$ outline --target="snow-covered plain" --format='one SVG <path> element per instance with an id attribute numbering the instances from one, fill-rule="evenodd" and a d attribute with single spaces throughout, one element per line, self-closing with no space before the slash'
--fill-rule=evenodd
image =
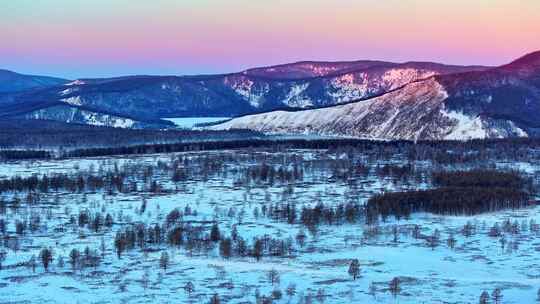
<path id="1" fill-rule="evenodd" d="M 406 182 L 370 173 L 360 180 L 347 181 L 331 178 L 331 168 L 324 165 L 324 161 L 341 159 L 347 156 L 319 151 L 291 150 L 277 153 L 262 151 L 227 151 L 121 157 L 108 157 L 46 161 L 21 161 L 1 165 L 1 178 L 56 172 L 74 173 L 79 170 L 97 173 L 119 167 L 142 172 L 147 166 L 169 161 L 178 155 L 199 160 L 184 165 L 193 172 L 202 172 L 201 158 L 225 159 L 225 169 L 196 174 L 197 178 L 175 183 L 162 171 L 153 169 L 152 178 L 167 190 L 159 194 L 147 192 L 142 181 L 136 181 L 140 187 L 138 192 L 117 193 L 93 192 L 50 192 L 42 194 L 39 204 L 24 204 L 18 209 L 10 208 L 0 217 L 8 221 L 7 234 L 15 235 L 14 219 L 24 220 L 37 211 L 42 216 L 39 229 L 20 236 L 17 250 L 7 249 L 7 255 L 0 271 L 0 303 L 207 303 L 214 293 L 218 293 L 223 303 L 256 303 L 256 294 L 268 295 L 275 289 L 284 293 L 279 303 L 476 303 L 481 292 L 502 288 L 503 303 L 534 303 L 540 283 L 540 235 L 525 228 L 532 219 L 540 224 L 540 207 L 505 211 L 471 217 L 452 217 L 427 214 L 414 214 L 410 219 L 390 220 L 379 225 L 381 232 L 377 237 L 365 237 L 370 228 L 362 223 L 339 225 L 321 225 L 315 233 L 307 232 L 306 245 L 297 247 L 292 257 L 265 257 L 260 261 L 247 257 L 221 258 L 217 249 L 207 254 L 161 245 L 143 252 L 138 249 L 127 251 L 120 260 L 114 253 L 114 233 L 131 223 L 160 223 L 172 209 L 190 207 L 198 213 L 184 218 L 196 222 L 217 221 L 223 234 L 228 236 L 234 223 L 240 235 L 247 240 L 257 236 L 269 235 L 279 238 L 295 237 L 304 228 L 299 224 L 292 225 L 254 214 L 265 204 L 287 201 L 311 206 L 320 201 L 330 205 L 352 201 L 363 203 L 374 193 L 403 189 L 415 189 L 429 187 L 425 180 Z M 256 165 L 254 158 L 266 156 L 269 164 L 286 165 L 285 159 L 300 159 L 309 164 L 302 180 L 284 184 L 239 184 L 241 169 Z M 70 217 L 85 209 L 95 212 L 112 213 L 115 221 L 112 228 L 94 232 L 69 223 Z M 67 261 L 71 249 L 89 247 L 100 250 L 102 240 L 105 245 L 102 264 L 97 267 L 73 271 Z M 518 234 L 504 235 L 513 250 L 502 250 L 499 239 L 486 236 L 490 226 L 508 220 L 520 222 L 522 229 Z M 51 247 L 54 253 L 52 267 L 46 272 L 40 264 L 35 271 L 23 264 L 44 247 Z M 441 244 L 433 250 L 421 239 L 415 239 L 408 234 L 414 225 L 420 225 L 422 234 L 429 235 L 437 228 L 441 234 Z M 361 269 L 360 278 L 353 281 L 347 272 L 350 259 L 359 259 Z M 532 175 L 540 173 L 540 163 L 518 163 L 515 168 Z M 400 155 L 388 160 L 364 160 L 373 170 L 380 163 L 406 164 Z M 396 297 L 390 294 L 387 283 L 394 277 L 401 277 L 401 291 Z M 159 268 L 159 260 L 162 250 L 169 253 L 171 265 L 165 270 Z M 459 232 L 468 221 L 476 227 L 476 233 L 467 237 Z M 267 280 L 267 273 L 273 269 L 279 272 L 281 280 L 273 285 Z M 452 231 L 458 243 L 451 250 L 444 241 Z M 183 290 L 187 282 L 193 282 L 195 289 L 190 295 Z M 140 208 L 143 197 L 148 201 L 146 211 L 141 213 Z M 399 238 L 395 240 L 391 231 L 396 224 L 399 230 Z M 430 167 L 429 163 L 418 162 L 413 164 L 420 169 Z M 499 167 L 514 168 L 513 163 L 497 163 Z M 59 256 L 63 256 L 66 262 L 62 268 L 57 263 Z M 13 193 L 3 193 L 5 201 L 13 199 Z"/>

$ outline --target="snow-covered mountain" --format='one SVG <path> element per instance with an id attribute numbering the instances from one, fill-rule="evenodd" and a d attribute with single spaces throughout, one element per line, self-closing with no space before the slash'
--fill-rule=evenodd
<path id="1" fill-rule="evenodd" d="M 415 80 L 409 73 L 399 74 L 389 79 L 408 79 L 409 83 L 392 91 L 369 99 L 341 105 L 297 111 L 276 111 L 239 117 L 211 128 L 216 129 L 250 129 L 275 134 L 310 134 L 352 136 L 366 138 L 420 140 L 492 138 L 536 136 L 540 129 L 540 52 L 536 52 L 519 59 L 507 65 L 482 71 L 476 71 L 444 75 L 435 75 L 423 80 Z"/>
<path id="2" fill-rule="evenodd" d="M 64 105 L 58 105 L 32 111 L 21 116 L 19 116 L 25 119 L 31 119 L 57 121 L 97 126 L 103 126 L 119 128 L 131 128 L 138 129 L 152 127 L 165 127 L 161 124 L 141 121 L 127 117 L 123 117 L 112 114 L 94 111 L 74 106 Z"/>
<path id="3" fill-rule="evenodd" d="M 79 108 L 96 113 L 112 114 L 118 117 L 127 117 L 140 121 L 155 120 L 164 117 L 199 116 L 234 116 L 286 108 L 309 108 L 333 105 L 376 96 L 396 89 L 410 82 L 436 75 L 449 74 L 458 72 L 486 70 L 485 67 L 473 66 L 467 67 L 418 62 L 410 62 L 401 64 L 377 61 L 355 61 L 353 62 L 301 62 L 271 67 L 251 69 L 238 73 L 222 75 L 192 76 L 135 76 L 101 79 L 81 79 L 68 83 L 39 90 L 33 90 L 0 95 L 0 116 L 18 114 L 27 117 L 66 117 L 65 112 L 59 115 L 58 110 L 59 105 Z"/>

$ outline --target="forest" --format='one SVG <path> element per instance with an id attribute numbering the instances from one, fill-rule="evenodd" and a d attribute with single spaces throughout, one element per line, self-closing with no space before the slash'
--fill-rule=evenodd
<path id="1" fill-rule="evenodd" d="M 366 213 L 368 221 L 377 220 L 380 215 L 385 220 L 389 215 L 398 218 L 408 218 L 412 212 L 429 212 L 444 215 L 471 215 L 508 209 L 524 208 L 533 204 L 534 191 L 532 179 L 524 177 L 517 172 L 503 172 L 494 170 L 477 169 L 468 171 L 433 172 L 432 181 L 435 189 L 384 193 L 376 195 L 368 200 L 366 207 Z"/>
<path id="2" fill-rule="evenodd" d="M 244 130 L 215 131 L 197 130 L 136 130 L 61 123 L 52 121 L 14 120 L 0 120 L 0 160 L 35 159 L 57 159 L 73 157 L 85 157 L 119 155 L 133 155 L 230 149 L 265 148 L 275 151 L 290 149 L 327 149 L 331 151 L 343 151 L 347 153 L 362 153 L 384 158 L 397 154 L 405 156 L 409 161 L 417 161 L 428 160 L 443 165 L 462 163 L 486 162 L 496 159 L 509 159 L 526 161 L 540 159 L 540 138 L 518 138 L 460 141 L 377 141 L 347 138 L 323 137 L 307 138 L 303 137 L 269 136 L 256 132 Z"/>

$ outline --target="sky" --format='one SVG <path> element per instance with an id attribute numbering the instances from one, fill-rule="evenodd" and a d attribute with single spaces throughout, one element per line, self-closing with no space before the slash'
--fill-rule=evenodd
<path id="1" fill-rule="evenodd" d="M 0 0 L 0 67 L 23 73 L 51 75 L 73 79 L 85 77 L 104 77 L 134 74 L 158 74 L 177 75 L 233 72 L 252 67 L 306 60 L 321 60 L 330 61 L 372 59 L 401 62 L 408 61 L 433 61 L 454 64 L 501 65 L 532 51 L 540 50 L 540 0 L 534 0 L 84 0 Z"/>

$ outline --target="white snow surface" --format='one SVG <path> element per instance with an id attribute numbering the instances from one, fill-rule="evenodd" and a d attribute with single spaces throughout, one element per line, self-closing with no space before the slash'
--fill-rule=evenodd
<path id="1" fill-rule="evenodd" d="M 230 119 L 230 117 L 178 117 L 174 118 L 161 118 L 164 120 L 173 122 L 178 128 L 188 129 L 192 129 L 196 127 L 197 124 L 200 124 L 216 122 L 222 121 Z"/>
<path id="2" fill-rule="evenodd" d="M 75 80 L 71 82 L 70 82 L 64 85 L 67 86 L 82 85 L 86 84 L 87 83 L 81 80 Z"/>
<path id="3" fill-rule="evenodd" d="M 453 126 L 449 128 L 449 133 L 444 136 L 444 139 L 451 140 L 466 140 L 492 138 L 504 138 L 509 136 L 526 137 L 529 136 L 525 131 L 517 126 L 514 122 L 507 120 L 499 121 L 497 125 L 491 126 L 487 120 L 482 118 L 480 115 L 467 115 L 462 112 L 454 111 L 448 111 L 442 108 L 441 113 L 452 121 Z"/>
<path id="4" fill-rule="evenodd" d="M 538 262 L 538 234 L 524 230 L 515 235 L 505 234 L 506 240 L 518 244 L 514 252 L 502 250 L 498 239 L 486 236 L 493 223 L 508 220 L 528 223 L 530 219 L 540 223 L 540 206 L 519 210 L 508 210 L 471 217 L 416 214 L 409 219 L 390 219 L 379 227 L 386 232 L 375 239 L 365 241 L 362 236 L 368 227 L 360 223 L 341 225 L 321 225 L 315 237 L 308 233 L 305 247 L 298 250 L 293 258 L 264 258 L 260 262 L 248 257 L 221 258 L 216 251 L 207 255 L 191 254 L 183 248 L 161 247 L 143 254 L 138 250 L 127 251 L 121 259 L 116 258 L 113 245 L 114 233 L 131 222 L 160 223 L 172 209 L 190 206 L 198 211 L 198 216 L 186 217 L 191 220 L 218 220 L 223 234 L 228 235 L 232 224 L 236 224 L 241 235 L 247 239 L 268 234 L 282 238 L 293 237 L 302 229 L 300 225 L 289 225 L 262 216 L 255 218 L 252 211 L 268 201 L 275 203 L 287 200 L 309 205 L 321 200 L 328 204 L 344 202 L 351 196 L 347 183 L 329 183 L 314 176 L 295 186 L 289 197 L 284 195 L 286 186 L 254 187 L 248 190 L 234 185 L 234 174 L 232 170 L 229 176 L 187 181 L 174 191 L 158 195 L 146 193 L 134 194 L 81 193 L 73 192 L 44 194 L 42 199 L 51 202 L 43 208 L 50 208 L 51 216 L 42 215 L 43 225 L 38 231 L 20 236 L 20 249 L 16 252 L 9 249 L 0 274 L 0 303 L 207 303 L 210 296 L 217 292 L 225 303 L 253 303 L 256 288 L 265 295 L 278 288 L 285 294 L 275 304 L 305 303 L 305 296 L 312 295 L 313 303 L 319 303 L 315 298 L 319 288 L 325 290 L 325 304 L 362 303 L 400 303 L 405 304 L 428 303 L 477 303 L 481 291 L 502 288 L 504 304 L 534 303 L 540 284 Z M 47 172 L 76 173 L 75 167 L 96 172 L 99 167 L 132 166 L 136 169 L 144 168 L 137 163 L 150 164 L 169 159 L 171 154 L 142 155 L 44 161 L 19 161 L 0 166 L 0 174 L 5 176 L 40 174 Z M 112 213 L 116 222 L 112 229 L 96 233 L 69 223 L 69 218 L 81 210 Z M 104 261 L 98 268 L 72 272 L 68 257 L 71 249 L 99 248 L 101 239 L 105 239 Z M 433 251 L 421 240 L 402 234 L 395 243 L 389 233 L 394 224 L 403 232 L 415 225 L 420 225 L 422 235 L 431 235 L 436 228 L 441 232 L 441 244 Z M 371 176 L 362 181 L 361 202 L 374 192 L 393 191 L 400 187 L 391 181 Z M 35 272 L 22 264 L 45 246 L 53 246 L 54 259 L 48 273 L 39 265 Z M 348 265 L 351 258 L 359 259 L 361 267 L 360 279 L 353 281 L 347 273 Z M 388 291 L 388 282 L 395 276 L 402 277 L 402 292 L 395 298 Z M 171 263 L 167 271 L 159 268 L 160 251 L 168 251 Z M 273 287 L 265 277 L 271 268 L 279 271 L 281 280 Z M 459 232 L 467 221 L 478 227 L 474 235 L 466 237 Z M 230 207 L 246 213 L 242 223 L 226 214 Z M 453 232 L 458 243 L 455 249 L 449 249 L 444 240 Z M 154 172 L 159 182 L 171 189 L 170 177 Z M 288 153 L 305 154 L 307 159 L 319 159 L 320 152 L 293 151 Z M 189 296 L 182 288 L 189 281 L 195 283 L 195 292 Z M 147 211 L 142 214 L 137 210 L 144 196 L 148 201 Z M 531 173 L 540 171 L 540 163 L 525 163 Z M 145 271 L 149 272 L 149 286 L 143 289 L 141 279 Z M 295 284 L 297 293 L 289 297 L 285 293 L 289 284 Z M 14 216 L 23 220 L 28 210 L 22 207 Z M 65 258 L 65 267 L 56 266 L 60 254 Z M 231 163 L 231 170 L 251 163 Z M 222 155 L 244 153 L 240 151 L 221 151 Z M 377 294 L 367 293 L 372 282 Z M 13 217 L 8 232 L 14 235 Z M 409 187 L 420 188 L 426 187 L 420 183 Z M 512 167 L 517 164 L 509 163 L 500 165 Z"/>
<path id="5" fill-rule="evenodd" d="M 307 134 L 330 135 L 342 135 L 366 138 L 395 139 L 416 139 L 421 131 L 422 125 L 418 119 L 439 109 L 447 94 L 443 87 L 433 79 L 407 85 L 404 89 L 389 93 L 379 97 L 364 101 L 324 108 L 292 112 L 284 111 L 276 111 L 236 118 L 219 125 L 210 127 L 212 129 L 250 129 L 273 134 Z M 416 115 L 411 118 L 410 111 L 415 111 Z"/>
<path id="6" fill-rule="evenodd" d="M 482 120 L 479 116 L 475 117 L 470 116 L 466 115 L 461 112 L 452 111 L 448 112 L 442 110 L 442 113 L 454 122 L 455 122 L 455 126 L 452 128 L 450 133 L 445 136 L 445 139 L 454 140 L 482 139 L 488 137 L 488 132 L 487 128 Z"/>
<path id="7" fill-rule="evenodd" d="M 301 84 L 295 84 L 291 86 L 290 90 L 285 99 L 284 102 L 287 106 L 302 108 L 313 105 L 313 103 L 308 97 L 303 94 L 309 87 L 310 83 L 303 83 Z"/>
<path id="8" fill-rule="evenodd" d="M 119 128 L 130 128 L 134 126 L 136 122 L 132 119 L 114 116 L 106 114 L 89 112 L 87 111 L 83 111 L 84 120 L 86 124 L 97 126 L 105 126 Z"/>
<path id="9" fill-rule="evenodd" d="M 261 107 L 264 101 L 264 96 L 269 90 L 269 85 L 266 83 L 262 84 L 262 88 L 258 89 L 254 87 L 255 83 L 251 80 L 245 77 L 226 77 L 224 81 L 225 84 L 228 85 L 238 94 L 245 100 L 249 102 L 251 106 L 257 108 Z"/>
<path id="10" fill-rule="evenodd" d="M 81 106 L 83 104 L 80 96 L 72 96 L 74 97 L 64 98 L 60 100 L 70 105 L 79 106 Z M 67 92 L 66 94 L 68 94 Z"/>

